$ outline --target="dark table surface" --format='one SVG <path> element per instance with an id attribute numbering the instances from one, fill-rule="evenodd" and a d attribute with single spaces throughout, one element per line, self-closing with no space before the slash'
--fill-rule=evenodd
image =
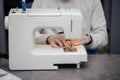
<path id="1" fill-rule="evenodd" d="M 0 63 L 0 68 L 1 68 L 9 72 L 14 74 L 19 77 L 23 79 L 21 80 L 120 80 L 120 55 L 116 54 L 105 54 L 101 55 L 89 55 L 88 58 L 89 59 L 87 63 L 82 64 L 80 69 L 70 68 L 60 68 L 59 70 L 53 71 L 39 71 L 41 70 L 35 71 L 10 71 L 8 68 L 8 60 L 2 59 L 2 61 Z"/>

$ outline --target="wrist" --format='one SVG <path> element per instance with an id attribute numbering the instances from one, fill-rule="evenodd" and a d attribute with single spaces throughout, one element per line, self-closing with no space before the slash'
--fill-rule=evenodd
<path id="1" fill-rule="evenodd" d="M 51 36 L 52 35 L 48 36 L 46 40 L 46 44 L 49 44 L 49 40 Z"/>
<path id="2" fill-rule="evenodd" d="M 90 45 L 93 41 L 93 39 L 91 35 L 87 34 L 86 33 L 87 38 L 88 36 L 89 42 L 84 45 Z"/>

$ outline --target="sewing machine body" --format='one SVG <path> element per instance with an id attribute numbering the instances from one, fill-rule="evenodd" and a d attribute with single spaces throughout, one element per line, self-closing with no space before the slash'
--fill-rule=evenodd
<path id="1" fill-rule="evenodd" d="M 17 9 L 12 9 L 9 14 L 8 19 L 8 27 L 6 27 L 9 31 L 9 66 L 11 70 L 32 70 L 51 69 L 58 69 L 58 67 L 53 65 L 56 64 L 77 64 L 79 69 L 80 65 L 79 67 L 80 62 L 86 62 L 87 60 L 87 54 L 85 49 L 83 45 L 74 47 L 77 48 L 77 52 L 63 52 L 65 51 L 61 48 L 53 48 L 49 45 L 43 44 L 41 45 L 35 44 L 34 30 L 38 28 L 39 27 L 43 28 L 52 27 L 50 28 L 57 27 L 61 27 L 64 31 L 65 37 L 68 38 L 80 38 L 82 34 L 82 16 L 79 10 L 73 9 L 41 9 L 31 10 L 29 9 L 25 12 L 27 13 L 22 13 L 22 11 L 21 9 L 15 10 Z M 72 33 L 71 31 L 72 28 Z"/>

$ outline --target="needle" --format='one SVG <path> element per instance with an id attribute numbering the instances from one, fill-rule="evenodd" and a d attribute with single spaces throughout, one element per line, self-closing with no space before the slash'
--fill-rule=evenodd
<path id="1" fill-rule="evenodd" d="M 72 48 L 72 40 L 70 38 L 70 48 Z"/>

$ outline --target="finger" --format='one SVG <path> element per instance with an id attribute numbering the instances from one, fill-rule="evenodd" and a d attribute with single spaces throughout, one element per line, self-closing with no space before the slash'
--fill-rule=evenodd
<path id="1" fill-rule="evenodd" d="M 68 46 L 70 46 L 70 41 L 67 41 Z"/>
<path id="2" fill-rule="evenodd" d="M 79 40 L 74 40 L 76 41 L 72 41 L 72 43 L 79 43 Z"/>
<path id="3" fill-rule="evenodd" d="M 60 39 L 58 39 L 57 38 L 56 43 L 59 47 L 63 47 L 64 45 Z"/>
<path id="4" fill-rule="evenodd" d="M 66 48 L 70 47 L 70 41 L 66 41 L 66 46 L 63 47 Z"/>
<path id="5" fill-rule="evenodd" d="M 71 44 L 74 46 L 77 46 L 81 44 L 79 42 L 75 42 Z"/>
<path id="6" fill-rule="evenodd" d="M 79 40 L 77 39 L 72 39 L 72 42 L 77 41 Z"/>
<path id="7" fill-rule="evenodd" d="M 68 44 L 64 36 L 60 35 L 62 36 L 59 36 L 59 38 L 63 44 L 65 46 L 63 47 L 68 47 Z"/>
<path id="8" fill-rule="evenodd" d="M 59 48 L 59 46 L 55 43 L 51 43 L 51 46 L 54 48 Z"/>
<path id="9" fill-rule="evenodd" d="M 79 40 L 77 39 L 73 39 L 72 42 L 73 47 L 74 46 L 78 46 L 79 44 Z"/>
<path id="10" fill-rule="evenodd" d="M 69 45 L 67 41 L 65 40 L 61 40 L 64 46 L 64 47 L 68 47 Z"/>
<path id="11" fill-rule="evenodd" d="M 66 38 L 62 35 L 60 35 L 59 38 L 64 41 L 66 41 Z"/>

